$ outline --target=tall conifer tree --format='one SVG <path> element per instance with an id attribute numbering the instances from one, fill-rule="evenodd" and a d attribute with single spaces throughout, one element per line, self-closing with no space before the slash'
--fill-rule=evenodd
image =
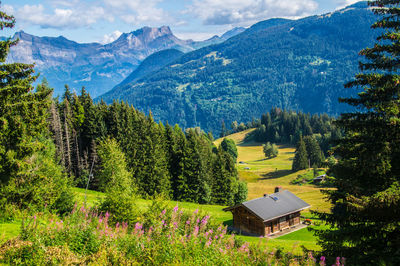
<path id="1" fill-rule="evenodd" d="M 332 168 L 335 178 L 334 184 L 337 189 L 325 192 L 333 205 L 330 213 L 318 213 L 319 217 L 323 219 L 332 228 L 317 231 L 324 253 L 329 255 L 346 257 L 349 264 L 366 265 L 400 265 L 400 259 L 400 98 L 400 77 L 399 73 L 400 63 L 400 0 L 381 0 L 369 2 L 380 19 L 371 27 L 380 30 L 381 34 L 377 39 L 377 43 L 371 48 L 366 48 L 359 53 L 365 57 L 364 62 L 360 62 L 361 74 L 356 75 L 355 80 L 345 86 L 364 89 L 357 97 L 340 100 L 357 108 L 356 112 L 343 114 L 336 123 L 345 130 L 345 136 L 336 148 L 335 153 L 340 159 L 337 165 Z"/>
<path id="2" fill-rule="evenodd" d="M 308 160 L 306 146 L 304 141 L 301 137 L 298 143 L 295 155 L 292 166 L 292 170 L 295 171 L 296 171 L 308 168 Z"/>

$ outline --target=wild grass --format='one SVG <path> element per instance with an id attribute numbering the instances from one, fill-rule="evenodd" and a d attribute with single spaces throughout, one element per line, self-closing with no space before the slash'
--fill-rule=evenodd
<path id="1" fill-rule="evenodd" d="M 62 217 L 49 214 L 31 216 L 24 224 L 18 237 L 1 245 L 0 250 L 0 263 L 34 265 L 80 264 L 107 265 L 159 264 L 164 265 L 196 265 L 200 264 L 211 265 L 320 265 L 326 261 L 322 256 L 319 262 L 310 254 L 295 255 L 296 252 L 282 252 L 282 248 L 273 248 L 270 241 L 259 239 L 258 243 L 246 243 L 242 239 L 226 233 L 226 228 L 212 223 L 209 216 L 196 211 L 188 213 L 176 206 L 171 210 L 160 208 L 152 204 L 147 213 L 143 214 L 143 219 L 135 224 L 120 223 L 109 224 L 110 213 L 99 213 L 95 210 L 88 208 L 76 206 L 71 213 Z"/>
<path id="2" fill-rule="evenodd" d="M 11 222 L 8 222 L 0 223 L 0 244 L 1 244 L 7 240 L 16 237 L 20 232 L 21 220 L 15 220 Z"/>

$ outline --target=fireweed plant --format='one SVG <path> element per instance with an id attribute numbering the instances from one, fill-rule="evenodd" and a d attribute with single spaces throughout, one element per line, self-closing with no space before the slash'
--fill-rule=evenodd
<path id="1" fill-rule="evenodd" d="M 260 243 L 266 239 L 261 238 L 258 244 L 250 244 L 235 238 L 235 235 L 227 234 L 226 226 L 213 224 L 209 216 L 201 213 L 197 210 L 191 213 L 180 210 L 178 206 L 170 210 L 165 209 L 158 213 L 158 219 L 153 219 L 152 223 L 147 222 L 145 215 L 137 219 L 141 221 L 130 225 L 124 222 L 109 225 L 110 213 L 100 213 L 95 209 L 74 206 L 74 210 L 69 214 L 61 218 L 55 215 L 35 215 L 23 223 L 20 235 L 16 238 L 5 242 L 0 249 L 0 262 L 10 264 L 40 265 L 71 264 L 119 265 L 134 264 L 176 264 L 237 265 L 249 264 L 254 265 L 326 265 L 324 256 L 319 259 L 314 258 L 311 252 L 303 256 L 298 256 L 278 250 L 266 249 Z M 344 265 L 344 259 L 338 257 L 334 265 Z"/>

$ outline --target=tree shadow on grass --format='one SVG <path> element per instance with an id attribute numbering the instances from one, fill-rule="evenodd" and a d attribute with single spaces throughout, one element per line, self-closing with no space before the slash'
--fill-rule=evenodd
<path id="1" fill-rule="evenodd" d="M 233 219 L 229 219 L 231 220 L 227 220 L 223 222 L 223 225 L 228 226 L 233 226 Z"/>
<path id="2" fill-rule="evenodd" d="M 283 177 L 292 173 L 292 170 L 278 170 L 271 172 L 262 175 L 262 179 L 261 177 L 260 180 L 274 179 Z"/>

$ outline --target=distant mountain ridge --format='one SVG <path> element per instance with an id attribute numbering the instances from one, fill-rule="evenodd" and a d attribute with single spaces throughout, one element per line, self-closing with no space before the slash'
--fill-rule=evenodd
<path id="1" fill-rule="evenodd" d="M 123 33 L 118 39 L 111 43 L 103 45 L 98 43 L 88 43 L 82 44 L 69 40 L 62 36 L 58 37 L 38 37 L 21 31 L 16 33 L 13 38 L 19 38 L 21 42 L 16 46 L 11 48 L 7 61 L 12 62 L 35 63 L 37 72 L 41 72 L 41 76 L 46 78 L 51 86 L 55 88 L 55 95 L 62 92 L 65 84 L 78 91 L 83 86 L 95 97 L 108 91 L 124 79 L 147 57 L 155 52 L 167 49 L 175 49 L 184 52 L 192 51 L 210 44 L 220 43 L 225 40 L 224 36 L 202 42 L 198 42 L 191 40 L 182 40 L 176 37 L 168 26 L 157 28 L 145 27 L 129 33 Z"/>
<path id="2" fill-rule="evenodd" d="M 126 101 L 141 110 L 147 112 L 151 110 L 155 119 L 177 123 L 184 127 L 200 126 L 204 129 L 218 132 L 223 120 L 228 126 L 233 121 L 248 121 L 269 110 L 272 106 L 314 113 L 325 113 L 336 115 L 344 111 L 347 106 L 338 103 L 338 97 L 354 95 L 355 91 L 344 89 L 343 84 L 353 78 L 358 69 L 359 51 L 363 48 L 373 45 L 378 32 L 371 30 L 370 26 L 378 19 L 371 11 L 366 2 L 360 2 L 340 10 L 326 14 L 313 16 L 297 20 L 273 19 L 260 22 L 222 43 L 205 47 L 185 54 L 170 64 L 153 73 L 142 78 L 137 82 L 126 84 L 123 89 L 109 91 L 106 95 L 99 97 L 108 102 L 117 99 Z"/>

